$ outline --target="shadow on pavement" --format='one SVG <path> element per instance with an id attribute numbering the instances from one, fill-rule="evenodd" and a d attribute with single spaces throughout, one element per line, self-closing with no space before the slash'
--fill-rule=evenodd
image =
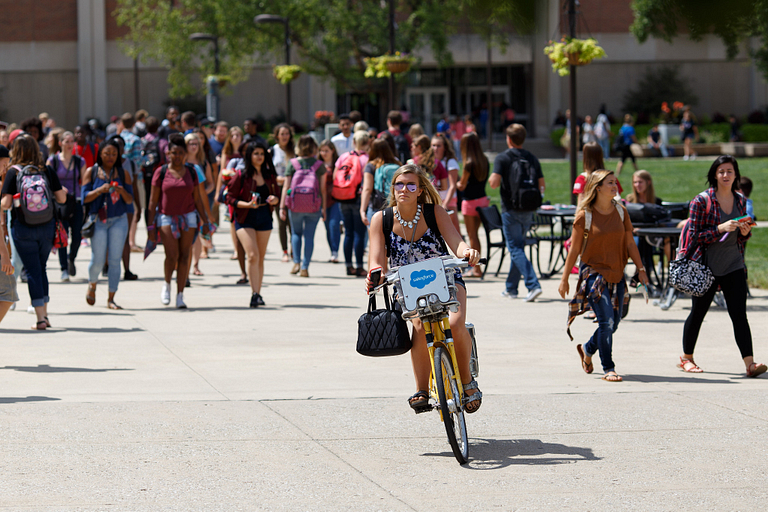
<path id="1" fill-rule="evenodd" d="M 628 319 L 622 320 L 622 322 L 635 323 L 683 323 L 687 320 L 683 319 L 671 319 L 661 317 L 657 318 L 637 319 Z"/>
<path id="2" fill-rule="evenodd" d="M 66 367 L 52 367 L 48 365 L 40 365 L 36 366 L 10 366 L 0 367 L 0 370 L 13 370 L 22 372 L 45 373 L 83 372 L 100 372 L 123 371 L 132 371 L 135 369 L 121 368 L 97 369 L 88 368 Z"/>
<path id="3" fill-rule="evenodd" d="M 622 376 L 624 381 L 632 381 L 648 383 L 664 382 L 673 383 L 694 383 L 717 384 L 733 384 L 734 380 L 716 379 L 710 379 L 698 377 L 694 377 L 693 375 L 676 377 L 651 375 L 623 374 Z M 695 375 L 706 375 L 706 371 L 705 373 Z"/>
<path id="4" fill-rule="evenodd" d="M 63 330 L 79 332 L 90 333 L 121 333 L 142 332 L 146 330 L 138 327 L 128 328 L 106 327 L 97 328 L 79 327 L 65 327 L 67 328 L 62 328 Z"/>
<path id="5" fill-rule="evenodd" d="M 0 404 L 7 404 L 27 402 L 52 401 L 58 401 L 62 399 L 58 398 L 39 396 L 29 396 L 27 397 L 0 397 Z"/>
<path id="6" fill-rule="evenodd" d="M 320 304 L 286 304 L 282 306 L 285 308 L 318 309 L 360 309 L 363 307 L 353 306 L 338 305 Z"/>
<path id="7" fill-rule="evenodd" d="M 602 460 L 589 448 L 571 447 L 566 445 L 554 443 L 547 443 L 534 439 L 508 440 L 470 438 L 470 462 L 466 467 L 477 470 L 490 470 L 501 469 L 513 465 L 546 465 L 569 464 L 581 461 L 591 461 Z M 453 458 L 453 453 L 449 452 L 434 454 L 427 453 L 423 456 L 441 456 Z"/>

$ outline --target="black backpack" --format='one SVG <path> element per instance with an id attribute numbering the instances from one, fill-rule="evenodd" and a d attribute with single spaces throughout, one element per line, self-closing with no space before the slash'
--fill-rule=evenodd
<path id="1" fill-rule="evenodd" d="M 626 203 L 626 208 L 632 222 L 633 223 L 641 223 L 654 224 L 663 221 L 669 220 L 671 216 L 670 212 L 662 206 L 654 203 Z"/>
<path id="2" fill-rule="evenodd" d="M 142 158 L 141 163 L 142 168 L 151 172 L 160 164 L 159 138 L 156 138 L 148 142 L 144 142 L 142 146 L 142 150 L 141 154 Z"/>
<path id="3" fill-rule="evenodd" d="M 501 192 L 501 198 L 506 210 L 529 211 L 534 211 L 542 205 L 542 199 L 538 184 L 537 173 L 531 162 L 516 151 L 508 150 L 507 154 L 512 160 L 506 173 L 502 173 Z"/>
<path id="4" fill-rule="evenodd" d="M 411 158 L 410 147 L 406 137 L 401 134 L 393 136 L 394 141 L 396 150 L 396 155 L 400 162 L 405 162 Z"/>
<path id="5" fill-rule="evenodd" d="M 440 242 L 441 248 L 444 253 L 450 254 L 437 224 L 435 213 L 435 204 L 423 204 L 422 206 L 425 220 L 429 229 L 430 229 Z M 386 251 L 387 257 L 390 258 L 390 233 L 392 232 L 394 224 L 394 211 L 393 207 L 389 207 L 382 210 L 383 231 L 385 239 Z"/>

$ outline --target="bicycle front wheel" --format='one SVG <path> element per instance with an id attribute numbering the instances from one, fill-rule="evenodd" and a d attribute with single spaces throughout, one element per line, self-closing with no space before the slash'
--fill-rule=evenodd
<path id="1" fill-rule="evenodd" d="M 469 447 L 465 420 L 459 393 L 458 384 L 454 371 L 453 363 L 449 352 L 444 347 L 437 347 L 434 352 L 435 381 L 438 394 L 440 412 L 445 426 L 448 439 L 454 454 L 460 464 L 468 463 L 468 451 Z"/>

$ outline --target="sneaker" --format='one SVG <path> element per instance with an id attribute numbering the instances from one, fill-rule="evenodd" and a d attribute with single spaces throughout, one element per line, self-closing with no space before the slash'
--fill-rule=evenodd
<path id="1" fill-rule="evenodd" d="M 71 278 L 76 276 L 76 267 L 74 261 L 70 260 L 68 262 L 68 272 Z"/>
<path id="2" fill-rule="evenodd" d="M 511 293 L 505 290 L 506 291 L 502 291 L 501 294 L 502 296 L 511 299 L 516 299 L 518 298 L 518 294 L 516 293 Z"/>
<path id="3" fill-rule="evenodd" d="M 692 154 L 690 159 L 692 160 L 696 160 L 697 156 L 697 154 L 693 153 L 695 154 Z"/>
<path id="4" fill-rule="evenodd" d="M 183 299 L 183 293 L 178 293 L 176 299 L 176 308 L 179 309 L 186 309 L 187 307 Z"/>
<path id="5" fill-rule="evenodd" d="M 29 307 L 28 305 L 27 312 L 29 314 L 35 314 L 36 312 L 34 307 L 30 305 Z"/>
<path id="6" fill-rule="evenodd" d="M 170 284 L 168 283 L 163 283 L 162 289 L 161 292 L 161 300 L 162 304 L 167 305 L 171 304 L 170 303 Z"/>
<path id="7" fill-rule="evenodd" d="M 64 282 L 69 282 L 70 280 L 70 276 L 67 270 L 65 270 L 61 272 L 61 281 Z"/>
<path id="8" fill-rule="evenodd" d="M 10 307 L 10 311 L 14 311 L 16 308 L 16 302 L 12 302 L 11 306 Z"/>
<path id="9" fill-rule="evenodd" d="M 259 294 L 257 293 L 253 293 L 251 299 L 249 308 L 257 308 L 259 305 L 258 300 Z"/>
<path id="10" fill-rule="evenodd" d="M 687 155 L 686 154 L 683 158 L 684 161 L 688 161 L 689 160 L 689 156 Z"/>
<path id="11" fill-rule="evenodd" d="M 257 293 L 257 302 L 258 306 L 265 306 L 265 303 L 262 296 L 261 295 Z"/>
<path id="12" fill-rule="evenodd" d="M 727 305 L 722 292 L 718 291 L 715 295 L 713 300 L 715 304 L 719 307 L 723 309 L 727 309 Z"/>
<path id="13" fill-rule="evenodd" d="M 536 289 L 530 291 L 527 295 L 525 299 L 525 302 L 534 302 L 536 298 L 542 294 L 542 290 L 540 288 L 536 288 Z"/>
<path id="14" fill-rule="evenodd" d="M 135 274 L 128 270 L 126 270 L 124 274 L 124 280 L 127 281 L 133 281 L 138 280 L 139 277 Z"/>
<path id="15" fill-rule="evenodd" d="M 102 271 L 102 276 L 104 277 L 108 277 L 109 265 L 107 264 L 105 264 Z"/>

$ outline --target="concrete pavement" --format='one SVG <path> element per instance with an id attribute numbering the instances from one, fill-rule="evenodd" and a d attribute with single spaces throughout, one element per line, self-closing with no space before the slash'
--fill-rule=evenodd
<path id="1" fill-rule="evenodd" d="M 309 280 L 288 275 L 290 265 L 279 262 L 279 242 L 273 233 L 266 261 L 265 308 L 249 309 L 250 288 L 234 284 L 239 274 L 225 229 L 214 237 L 220 251 L 200 263 L 205 277 L 193 277 L 185 296 L 189 311 L 161 306 L 162 247 L 144 263 L 134 254 L 132 268 L 142 279 L 121 283 L 116 300 L 126 309 L 118 313 L 106 310 L 106 282 L 100 283 L 94 308 L 84 302 L 89 251 L 83 248 L 77 261 L 78 275 L 71 283 L 58 283 L 57 258 L 49 259 L 51 331 L 30 332 L 34 317 L 24 312 L 29 302 L 25 284 L 18 288 L 22 300 L 0 327 L 0 510 L 70 511 L 243 510 L 598 510 L 615 508 L 645 510 L 742 510 L 760 507 L 768 497 L 766 378 L 746 379 L 726 311 L 713 307 L 707 317 L 695 357 L 705 374 L 685 374 L 675 368 L 690 300 L 681 299 L 666 313 L 634 296 L 629 315 L 615 335 L 614 359 L 626 382 L 614 385 L 582 372 L 574 344 L 565 334 L 566 304 L 556 296 L 556 280 L 542 281 L 544 293 L 534 304 L 502 298 L 503 277 L 468 281 L 469 319 L 477 325 L 484 404 L 478 413 L 467 416 L 471 463 L 462 468 L 454 460 L 437 414 L 413 415 L 404 400 L 414 391 L 409 357 L 365 358 L 355 353 L 356 321 L 366 305 L 362 279 L 346 278 L 343 264 L 331 265 L 323 227 L 319 227 Z M 757 361 L 768 361 L 768 293 L 756 289 L 748 307 Z M 595 326 L 580 318 L 574 321 L 573 334 L 582 343 Z"/>

